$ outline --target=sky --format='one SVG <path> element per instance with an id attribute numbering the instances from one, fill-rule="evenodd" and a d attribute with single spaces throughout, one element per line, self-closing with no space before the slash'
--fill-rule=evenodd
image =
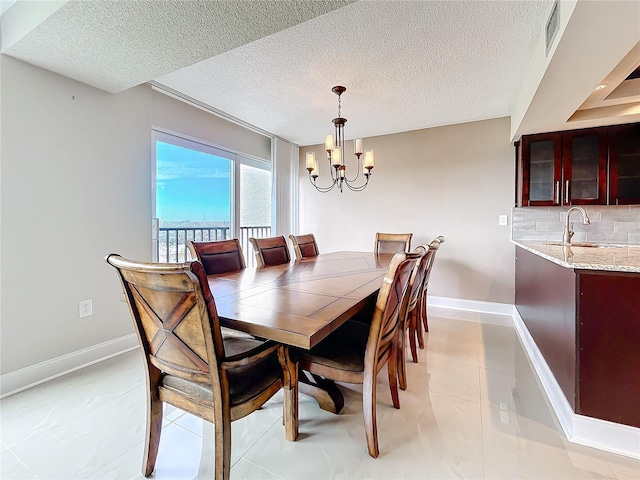
<path id="1" fill-rule="evenodd" d="M 230 177 L 231 161 L 220 157 L 162 142 L 156 142 L 156 214 L 160 221 L 230 222 Z"/>

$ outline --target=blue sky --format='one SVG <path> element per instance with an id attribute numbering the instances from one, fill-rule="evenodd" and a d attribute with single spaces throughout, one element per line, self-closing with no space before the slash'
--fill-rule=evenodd
<path id="1" fill-rule="evenodd" d="M 160 221 L 230 221 L 230 172 L 231 164 L 229 160 L 167 143 L 156 142 L 156 214 Z"/>

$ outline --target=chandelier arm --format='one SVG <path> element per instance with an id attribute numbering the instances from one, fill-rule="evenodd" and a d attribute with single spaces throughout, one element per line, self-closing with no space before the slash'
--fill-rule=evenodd
<path id="1" fill-rule="evenodd" d="M 352 179 L 348 179 L 345 175 L 345 181 L 350 182 L 354 182 L 358 179 L 362 169 L 361 170 L 361 165 L 360 160 L 358 157 L 356 164 L 356 176 Z"/>
<path id="2" fill-rule="evenodd" d="M 336 178 L 330 186 L 326 187 L 321 187 L 316 184 L 314 179 L 310 176 L 309 177 L 310 182 L 319 192 L 324 193 L 331 191 L 336 185 L 338 183 Z"/>
<path id="3" fill-rule="evenodd" d="M 358 192 L 359 191 L 363 191 L 366 187 L 367 185 L 369 180 L 369 176 L 367 176 L 366 181 L 365 183 L 361 185 L 356 187 L 351 185 L 351 183 L 347 181 L 345 182 L 347 186 L 350 190 Z"/>

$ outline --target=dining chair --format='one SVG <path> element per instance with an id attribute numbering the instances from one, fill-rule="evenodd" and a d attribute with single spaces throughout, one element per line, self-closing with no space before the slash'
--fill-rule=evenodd
<path id="1" fill-rule="evenodd" d="M 399 408 L 397 373 L 398 324 L 402 303 L 409 299 L 405 294 L 411 273 L 420 255 L 412 253 L 398 253 L 393 257 L 382 282 L 370 326 L 364 323 L 353 321 L 347 322 L 309 351 L 298 350 L 297 360 L 301 370 L 335 381 L 363 385 L 363 409 L 366 437 L 369 454 L 376 459 L 379 454 L 376 414 L 376 376 L 386 363 L 390 389 L 394 408 Z"/>
<path id="2" fill-rule="evenodd" d="M 315 238 L 313 234 L 297 235 L 289 235 L 294 251 L 297 260 L 301 260 L 303 258 L 314 257 L 319 255 L 319 250 Z"/>
<path id="3" fill-rule="evenodd" d="M 285 358 L 282 345 L 269 341 L 260 341 L 253 338 L 222 337 L 214 299 L 209 289 L 204 268 L 199 261 L 177 264 L 158 264 L 132 261 L 112 253 L 104 259 L 118 271 L 144 358 L 147 400 L 146 431 L 142 474 L 147 477 L 153 472 L 157 456 L 162 426 L 163 404 L 166 403 L 213 423 L 215 443 L 215 479 L 227 480 L 230 474 L 231 434 L 231 423 L 257 410 L 283 387 Z M 296 386 L 289 385 L 297 400 L 297 376 Z M 292 419 L 293 412 L 285 412 L 285 418 Z"/>
<path id="4" fill-rule="evenodd" d="M 396 234 L 390 233 L 380 233 L 376 233 L 374 251 L 375 255 L 392 253 L 407 252 L 410 250 L 410 245 L 413 233 Z"/>
<path id="5" fill-rule="evenodd" d="M 251 237 L 249 240 L 253 247 L 258 268 L 289 263 L 291 259 L 288 247 L 284 236 L 276 236 L 278 237 L 260 238 Z"/>
<path id="6" fill-rule="evenodd" d="M 409 297 L 408 301 L 403 304 L 403 309 L 400 313 L 400 317 L 398 359 L 398 373 L 400 389 L 406 390 L 407 386 L 406 373 L 406 345 L 408 337 L 412 359 L 413 363 L 418 363 L 416 343 L 417 335 L 417 322 L 422 321 L 419 317 L 419 303 L 422 290 L 422 285 L 433 251 L 426 246 L 422 245 L 415 248 L 413 252 L 421 256 L 418 260 L 410 277 L 406 295 Z"/>
<path id="7" fill-rule="evenodd" d="M 246 266 L 244 257 L 240 243 L 238 239 L 230 239 L 229 240 L 202 242 L 188 241 L 186 244 L 193 260 L 197 260 L 201 262 L 207 274 L 210 275 L 230 272 L 244 269 Z"/>
<path id="8" fill-rule="evenodd" d="M 416 336 L 420 348 L 424 349 L 424 344 L 422 328 L 424 327 L 424 331 L 428 333 L 427 300 L 427 293 L 430 276 L 435 260 L 436 254 L 440 247 L 445 241 L 444 236 L 437 236 L 429 245 L 429 250 L 433 252 L 426 270 L 424 279 L 422 285 L 418 308 L 419 312 L 418 319 L 416 323 Z"/>

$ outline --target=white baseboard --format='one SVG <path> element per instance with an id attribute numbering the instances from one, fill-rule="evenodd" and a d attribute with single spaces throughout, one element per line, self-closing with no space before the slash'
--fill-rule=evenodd
<path id="1" fill-rule="evenodd" d="M 138 341 L 135 333 L 49 360 L 27 367 L 0 375 L 0 399 L 11 395 L 96 363 L 132 350 L 138 348 Z"/>
<path id="2" fill-rule="evenodd" d="M 640 428 L 633 427 L 575 414 L 546 362 L 516 308 L 514 307 L 513 317 L 515 329 L 530 359 L 567 439 L 571 442 L 603 450 L 633 458 L 640 459 Z"/>
<path id="3" fill-rule="evenodd" d="M 509 304 L 472 300 L 447 297 L 432 296 L 428 296 L 427 301 L 428 306 L 459 310 L 470 311 L 480 313 L 503 315 L 510 317 L 509 320 L 502 321 L 498 319 L 487 319 L 479 318 L 478 321 L 482 323 L 486 323 L 513 326 L 512 318 L 515 306 Z"/>

